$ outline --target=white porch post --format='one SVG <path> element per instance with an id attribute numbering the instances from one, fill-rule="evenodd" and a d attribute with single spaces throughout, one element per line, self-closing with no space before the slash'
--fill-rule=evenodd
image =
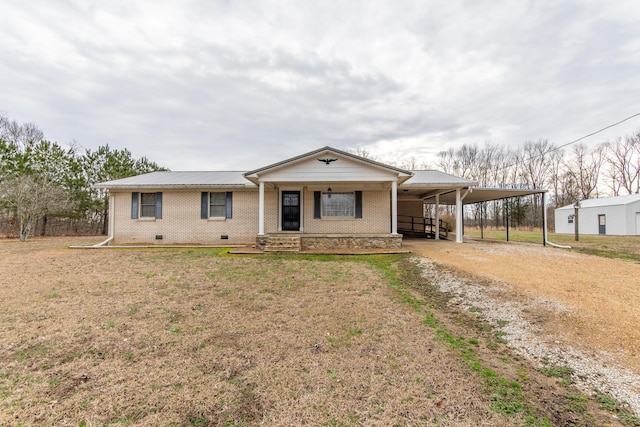
<path id="1" fill-rule="evenodd" d="M 456 243 L 463 243 L 463 211 L 461 195 L 461 189 L 457 187 L 456 192 Z"/>
<path id="2" fill-rule="evenodd" d="M 264 182 L 260 181 L 259 184 L 259 214 L 258 235 L 264 235 Z"/>
<path id="3" fill-rule="evenodd" d="M 436 229 L 435 240 L 439 240 L 439 223 L 440 219 L 439 212 L 439 198 L 440 194 L 438 192 L 435 196 L 435 225 Z"/>
<path id="4" fill-rule="evenodd" d="M 546 246 L 548 241 L 547 220 L 546 196 L 546 192 L 542 192 L 542 205 L 543 213 L 542 211 L 543 219 L 543 246 Z"/>
<path id="5" fill-rule="evenodd" d="M 398 234 L 397 225 L 398 225 L 398 221 L 397 215 L 398 217 L 397 194 L 398 189 L 397 186 L 397 181 L 392 181 L 391 198 L 391 207 L 392 223 L 392 227 L 391 234 Z"/>

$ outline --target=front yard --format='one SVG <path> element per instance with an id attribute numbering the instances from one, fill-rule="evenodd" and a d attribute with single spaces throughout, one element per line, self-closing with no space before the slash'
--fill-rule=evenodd
<path id="1" fill-rule="evenodd" d="M 506 347 L 493 327 L 446 303 L 449 299 L 421 275 L 413 258 L 401 256 L 339 257 L 228 256 L 223 249 L 138 249 L 74 250 L 66 247 L 77 239 L 37 239 L 30 242 L 0 241 L 0 425 L 168 425 L 183 426 L 316 425 L 339 426 L 373 425 L 538 426 L 559 425 L 571 420 L 587 425 L 632 425 L 600 407 L 596 400 L 583 397 L 572 385 L 546 375 Z"/>

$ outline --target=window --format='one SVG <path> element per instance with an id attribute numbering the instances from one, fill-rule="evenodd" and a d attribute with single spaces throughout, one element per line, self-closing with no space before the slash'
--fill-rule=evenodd
<path id="1" fill-rule="evenodd" d="M 323 217 L 355 217 L 355 194 L 351 192 L 348 193 L 344 192 L 327 192 L 322 194 L 322 202 L 321 213 Z"/>
<path id="2" fill-rule="evenodd" d="M 201 192 L 201 219 L 216 218 L 232 218 L 232 192 Z"/>
<path id="3" fill-rule="evenodd" d="M 155 218 L 156 198 L 156 193 L 140 193 L 140 217 L 144 218 L 145 217 L 151 217 Z"/>
<path id="4" fill-rule="evenodd" d="M 162 192 L 150 193 L 146 193 L 132 192 L 131 217 L 132 219 L 145 218 L 149 218 L 162 219 Z"/>
<path id="5" fill-rule="evenodd" d="M 209 217 L 226 217 L 226 193 L 210 193 Z"/>
<path id="6" fill-rule="evenodd" d="M 569 224 L 573 224 L 574 222 L 574 216 L 576 215 L 569 215 L 568 218 L 568 222 Z"/>
<path id="7" fill-rule="evenodd" d="M 348 192 L 326 192 L 314 191 L 314 218 L 318 219 L 325 218 L 362 218 L 362 191 Z"/>

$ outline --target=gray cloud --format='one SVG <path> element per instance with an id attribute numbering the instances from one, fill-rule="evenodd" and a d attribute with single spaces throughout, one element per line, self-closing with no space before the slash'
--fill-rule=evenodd
<path id="1" fill-rule="evenodd" d="M 342 148 L 366 148 L 378 157 L 399 161 L 413 157 L 430 162 L 438 151 L 465 143 L 517 144 L 530 139 L 547 138 L 560 144 L 640 111 L 640 30 L 636 24 L 640 15 L 633 2 L 472 2 L 324 2 L 320 3 L 192 1 L 178 6 L 171 2 L 117 2 L 89 5 L 84 2 L 5 2 L 0 20 L 0 86 L 0 109 L 12 119 L 37 122 L 47 137 L 64 144 L 74 139 L 89 149 L 108 143 L 175 169 L 251 169 L 326 145 Z M 630 122 L 598 137 L 598 141 L 622 135 L 640 127 L 640 121 Z"/>

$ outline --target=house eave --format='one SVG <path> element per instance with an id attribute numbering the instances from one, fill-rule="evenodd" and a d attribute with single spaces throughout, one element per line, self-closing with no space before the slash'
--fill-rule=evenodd
<path id="1" fill-rule="evenodd" d="M 153 184 L 141 184 L 119 185 L 104 185 L 96 184 L 91 187 L 96 189 L 117 190 L 131 190 L 138 189 L 153 190 L 190 189 L 199 189 L 222 188 L 247 189 L 256 189 L 257 187 L 252 184 L 167 184 L 163 185 Z"/>

